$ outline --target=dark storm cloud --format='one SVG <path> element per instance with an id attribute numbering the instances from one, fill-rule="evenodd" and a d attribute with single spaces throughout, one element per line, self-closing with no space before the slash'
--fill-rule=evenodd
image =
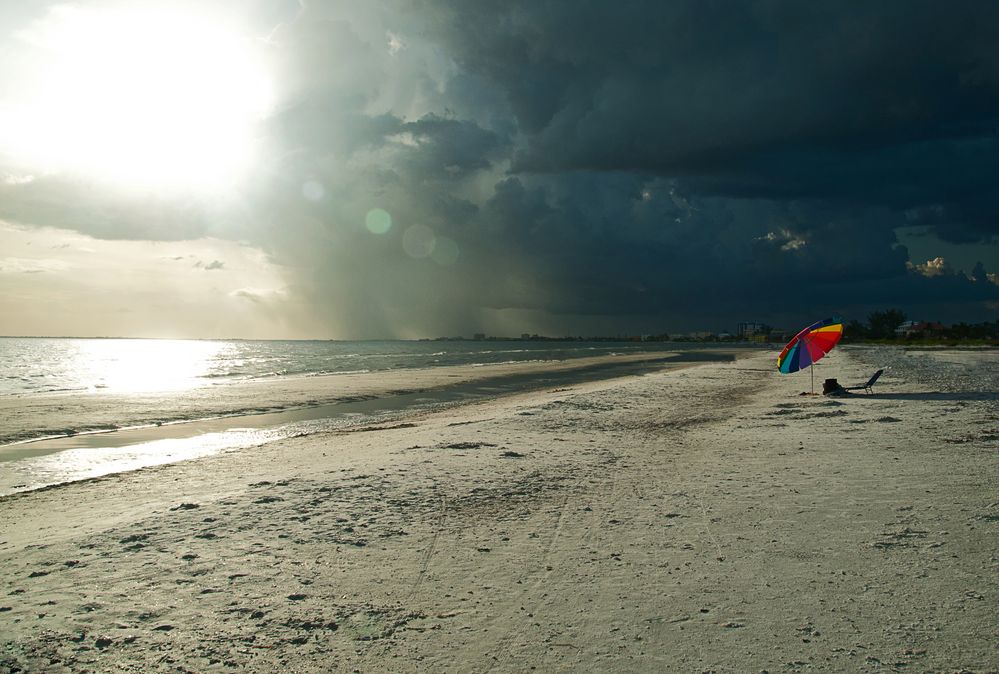
<path id="1" fill-rule="evenodd" d="M 433 175 L 443 171 L 454 177 L 464 175 L 470 172 L 489 168 L 493 163 L 489 160 L 509 146 L 509 142 L 492 132 L 481 128 L 474 122 L 444 118 L 434 115 L 427 115 L 416 121 L 404 124 L 400 130 L 411 136 L 418 149 L 409 153 L 406 161 L 412 164 L 413 170 Z"/>
<path id="2" fill-rule="evenodd" d="M 957 276 L 944 280 L 919 278 L 906 268 L 907 250 L 896 243 L 895 228 L 928 224 L 942 240 L 988 243 L 999 231 L 994 185 L 999 173 L 996 129 L 999 122 L 999 6 L 987 3 L 886 2 L 882 3 L 701 2 L 641 3 L 477 3 L 442 0 L 424 2 L 429 29 L 469 77 L 495 85 L 517 125 L 520 141 L 510 160 L 513 177 L 500 180 L 482 214 L 487 230 L 504 234 L 487 240 L 526 269 L 523 302 L 566 313 L 667 313 L 694 310 L 708 298 L 722 311 L 778 315 L 776 296 L 804 307 L 860 311 L 870 303 L 981 302 L 996 298 L 996 285 Z"/>
<path id="3" fill-rule="evenodd" d="M 973 200 L 991 192 L 991 178 L 998 173 L 995 135 L 999 105 L 999 54 L 994 47 L 999 23 L 999 6 L 993 3 L 885 2 L 878 3 L 710 2 L 694 1 L 663 3 L 503 3 L 435 2 L 438 32 L 460 64 L 500 86 L 528 139 L 515 161 L 515 170 L 558 173 L 569 170 L 622 171 L 688 177 L 688 189 L 738 197 L 847 199 L 899 208 Z M 958 218 L 944 232 L 965 228 L 965 236 L 985 236 L 999 229 L 995 218 L 959 220 L 962 209 L 953 209 Z"/>
<path id="4" fill-rule="evenodd" d="M 280 103 L 261 127 L 269 147 L 232 209 L 201 201 L 169 202 L 97 191 L 63 176 L 0 186 L 0 216 L 76 229 L 104 238 L 182 239 L 213 235 L 252 243 L 288 272 L 288 290 L 267 300 L 306 305 L 320 327 L 342 337 L 419 336 L 488 330 L 490 317 L 506 311 L 537 321 L 510 324 L 507 334 L 586 325 L 605 332 L 721 328 L 749 318 L 792 325 L 833 312 L 862 320 L 870 310 L 895 306 L 936 319 L 987 319 L 985 304 L 999 301 L 999 287 L 987 279 L 999 257 L 974 274 L 921 275 L 895 236 L 896 228 L 924 225 L 943 240 L 981 243 L 999 234 L 999 203 L 993 189 L 999 174 L 999 4 L 983 2 L 808 2 L 679 0 L 668 2 L 562 2 L 443 0 L 361 3 L 312 0 L 278 15 L 267 41 L 279 83 Z"/>
<path id="5" fill-rule="evenodd" d="M 499 232 L 491 245 L 506 259 L 528 260 L 535 279 L 547 292 L 532 292 L 523 300 L 538 309 L 584 314 L 649 314 L 650 307 L 685 312 L 703 310 L 708 303 L 717 311 L 737 312 L 744 306 L 768 315 L 787 302 L 811 307 L 817 286 L 843 287 L 866 297 L 863 287 L 906 275 L 906 250 L 896 245 L 891 230 L 877 227 L 878 214 L 847 212 L 820 205 L 790 204 L 768 200 L 732 200 L 715 197 L 682 198 L 670 181 L 645 181 L 627 174 L 577 174 L 542 179 L 550 185 L 529 187 L 516 177 L 499 184 L 483 215 Z M 841 307 L 849 304 L 850 295 L 823 292 L 822 299 Z"/>

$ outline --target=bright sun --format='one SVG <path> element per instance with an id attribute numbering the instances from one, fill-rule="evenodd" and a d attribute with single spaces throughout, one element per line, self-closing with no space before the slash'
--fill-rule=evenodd
<path id="1" fill-rule="evenodd" d="M 237 32 L 219 18 L 175 8 L 153 8 L 144 3 L 138 7 L 82 9 L 64 5 L 52 9 L 47 16 L 18 35 L 35 53 L 16 100 L 0 108 L 0 149 L 37 172 L 76 172 L 129 187 L 160 190 L 215 190 L 233 186 L 249 166 L 257 150 L 258 125 L 271 106 L 271 86 L 261 53 L 263 44 Z"/>

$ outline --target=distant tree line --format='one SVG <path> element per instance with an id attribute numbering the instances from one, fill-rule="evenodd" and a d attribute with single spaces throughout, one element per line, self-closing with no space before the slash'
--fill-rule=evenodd
<path id="1" fill-rule="evenodd" d="M 907 317 L 905 313 L 896 309 L 891 309 L 884 311 L 877 311 L 870 314 L 866 325 L 855 319 L 850 321 L 845 327 L 844 338 L 857 339 L 889 339 L 895 337 L 895 330 L 906 321 Z"/>
<path id="2" fill-rule="evenodd" d="M 844 326 L 843 342 L 877 341 L 918 342 L 922 343 L 978 342 L 993 344 L 999 347 L 999 321 L 972 324 L 962 323 L 946 326 L 939 323 L 919 323 L 900 333 L 896 330 L 908 320 L 906 314 L 897 308 L 869 313 L 866 323 L 853 319 Z M 663 342 L 667 341 L 686 342 L 784 342 L 791 336 L 783 331 L 775 331 L 770 325 L 753 323 L 753 332 L 749 334 L 712 333 L 708 332 L 670 335 L 666 333 L 635 335 L 621 334 L 610 336 L 560 336 L 556 337 L 524 333 L 518 337 L 500 337 L 477 333 L 474 337 L 474 341 L 539 341 L 564 342 L 577 341 L 600 342 Z M 465 337 L 438 337 L 435 341 L 466 341 Z"/>
<path id="3" fill-rule="evenodd" d="M 926 324 L 922 326 L 918 324 L 903 334 L 899 334 L 896 330 L 908 320 L 906 314 L 898 309 L 883 310 L 870 313 L 865 324 L 855 319 L 846 324 L 844 331 L 844 341 L 882 340 L 913 341 L 938 341 L 942 342 L 961 341 L 973 341 L 994 342 L 999 341 L 999 321 L 972 324 L 962 323 L 947 326 L 937 323 Z"/>

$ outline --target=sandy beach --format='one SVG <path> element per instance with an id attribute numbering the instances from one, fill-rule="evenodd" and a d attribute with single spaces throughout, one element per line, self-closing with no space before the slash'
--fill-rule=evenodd
<path id="1" fill-rule="evenodd" d="M 485 400 L 430 413 L 9 496 L 0 500 L 0 672 L 205 672 L 770 671 L 999 671 L 999 393 L 988 383 L 963 388 L 953 372 L 996 370 L 997 352 L 916 352 L 840 347 L 823 361 L 819 373 L 853 385 L 889 364 L 873 395 L 808 396 L 809 374 L 778 375 L 770 352 L 752 353 L 732 363 L 710 363 Z"/>

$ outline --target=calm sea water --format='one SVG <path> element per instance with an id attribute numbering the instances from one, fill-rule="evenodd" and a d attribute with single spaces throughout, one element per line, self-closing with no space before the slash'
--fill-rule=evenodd
<path id="1" fill-rule="evenodd" d="M 230 381 L 285 376 L 309 376 L 338 373 L 383 371 L 393 369 L 567 359 L 598 355 L 663 350 L 663 344 L 631 342 L 452 341 L 242 341 L 34 338 L 0 338 L 0 395 L 46 392 L 104 390 L 111 392 L 132 392 L 180 390 Z"/>
<path id="2" fill-rule="evenodd" d="M 623 375 L 655 367 L 656 358 L 648 363 L 619 362 L 590 365 L 586 369 L 499 376 L 484 374 L 483 379 L 429 390 L 393 391 L 380 395 L 339 397 L 335 383 L 322 383 L 323 394 L 305 393 L 307 399 L 276 400 L 273 386 L 257 386 L 254 382 L 292 380 L 292 389 L 313 390 L 295 383 L 294 378 L 343 373 L 383 372 L 391 370 L 536 361 L 561 361 L 592 356 L 649 352 L 686 362 L 732 358 L 721 350 L 716 354 L 659 343 L 488 341 L 224 341 L 108 339 L 0 338 L 0 456 L 0 495 L 117 472 L 259 446 L 283 438 L 327 432 L 352 425 L 390 419 L 408 410 L 428 409 L 536 387 L 568 385 L 577 378 Z"/>

